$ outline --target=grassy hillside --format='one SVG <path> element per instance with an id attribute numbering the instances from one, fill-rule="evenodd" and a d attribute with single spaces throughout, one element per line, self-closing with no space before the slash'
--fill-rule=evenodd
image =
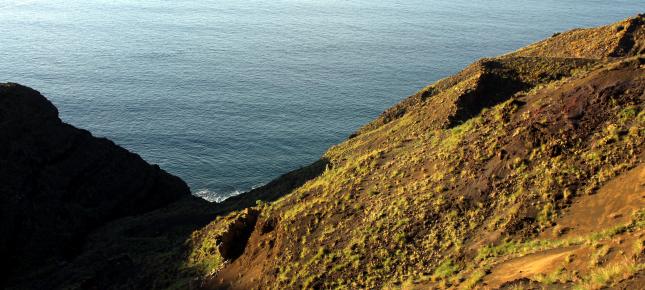
<path id="1" fill-rule="evenodd" d="M 446 288 L 521 288 L 538 286 L 596 288 L 612 285 L 629 289 L 644 282 L 645 168 L 643 163 L 645 128 L 645 37 L 644 16 L 638 16 L 609 26 L 569 31 L 503 56 L 480 60 L 457 74 L 429 86 L 390 109 L 323 155 L 325 170 L 304 173 L 310 180 L 279 187 L 266 187 L 250 195 L 262 199 L 264 193 L 279 199 L 225 215 L 192 234 L 185 266 L 202 272 L 205 288 L 251 289 L 332 288 L 344 289 L 375 288 L 409 289 Z M 301 179 L 296 171 L 290 178 Z"/>

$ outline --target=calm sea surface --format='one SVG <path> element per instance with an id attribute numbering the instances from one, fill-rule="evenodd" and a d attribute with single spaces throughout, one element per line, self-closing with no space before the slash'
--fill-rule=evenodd
<path id="1" fill-rule="evenodd" d="M 610 23 L 644 11 L 645 0 L 615 1 L 537 1 L 515 0 L 510 1 L 278 0 L 218 0 L 0 0 L 0 82 L 16 82 L 33 87 L 51 99 L 66 122 L 112 140 L 184 179 L 196 194 L 215 201 L 264 183 L 281 174 L 314 161 L 330 146 L 343 140 L 352 132 L 390 106 L 431 82 L 454 73 L 478 58 L 498 55 L 567 29 Z"/>

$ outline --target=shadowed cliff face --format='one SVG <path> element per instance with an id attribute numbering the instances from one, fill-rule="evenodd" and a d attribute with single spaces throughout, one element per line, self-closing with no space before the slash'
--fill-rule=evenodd
<path id="1" fill-rule="evenodd" d="M 273 201 L 320 174 L 328 165 L 324 159 L 284 175 L 264 186 L 219 204 L 209 203 L 192 195 L 184 182 L 106 139 L 93 137 L 89 132 L 64 123 L 59 119 L 57 109 L 44 97 L 34 90 L 17 84 L 0 84 L 0 257 L 0 287 L 21 289 L 101 289 L 120 288 L 135 289 L 196 287 L 202 274 L 201 264 L 188 262 L 191 251 L 191 234 L 220 215 L 255 205 L 257 201 Z M 227 230 L 216 247 L 226 259 L 241 255 L 255 222 L 255 215 L 249 215 Z"/>
<path id="2" fill-rule="evenodd" d="M 137 155 L 129 152 L 106 139 L 93 137 L 90 133 L 61 122 L 55 107 L 36 91 L 16 84 L 0 84 L 0 254 L 2 258 L 2 283 L 11 283 L 8 278 L 40 271 L 47 272 L 75 258 L 81 250 L 89 233 L 107 223 L 116 219 L 146 212 L 162 207 L 183 197 L 190 196 L 189 188 L 182 180 L 161 170 L 158 166 L 148 164 Z"/>

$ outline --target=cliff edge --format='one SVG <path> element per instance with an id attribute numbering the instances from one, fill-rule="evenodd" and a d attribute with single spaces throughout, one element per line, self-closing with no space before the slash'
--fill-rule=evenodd
<path id="1" fill-rule="evenodd" d="M 166 206 L 181 199 L 192 197 L 188 186 L 180 179 L 145 161 L 138 156 L 116 145 L 107 139 L 94 137 L 88 132 L 64 123 L 59 119 L 57 109 L 46 99 L 35 90 L 16 84 L 0 84 L 0 181 L 0 251 L 2 270 L 0 274 L 2 285 L 29 283 L 58 270 L 81 254 L 91 233 L 111 222 L 126 217 L 140 215 Z M 49 288 L 46 280 L 40 285 Z"/>

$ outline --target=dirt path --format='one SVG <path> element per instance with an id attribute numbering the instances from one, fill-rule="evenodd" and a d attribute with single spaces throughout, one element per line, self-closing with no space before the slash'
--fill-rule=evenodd
<path id="1" fill-rule="evenodd" d="M 565 262 L 565 258 L 578 249 L 578 246 L 570 246 L 572 247 L 559 248 L 540 252 L 509 260 L 498 265 L 491 269 L 491 273 L 484 278 L 483 285 L 494 289 L 506 282 L 518 280 L 524 278 L 529 278 L 541 274 L 549 273 L 555 270 L 559 266 Z"/>

